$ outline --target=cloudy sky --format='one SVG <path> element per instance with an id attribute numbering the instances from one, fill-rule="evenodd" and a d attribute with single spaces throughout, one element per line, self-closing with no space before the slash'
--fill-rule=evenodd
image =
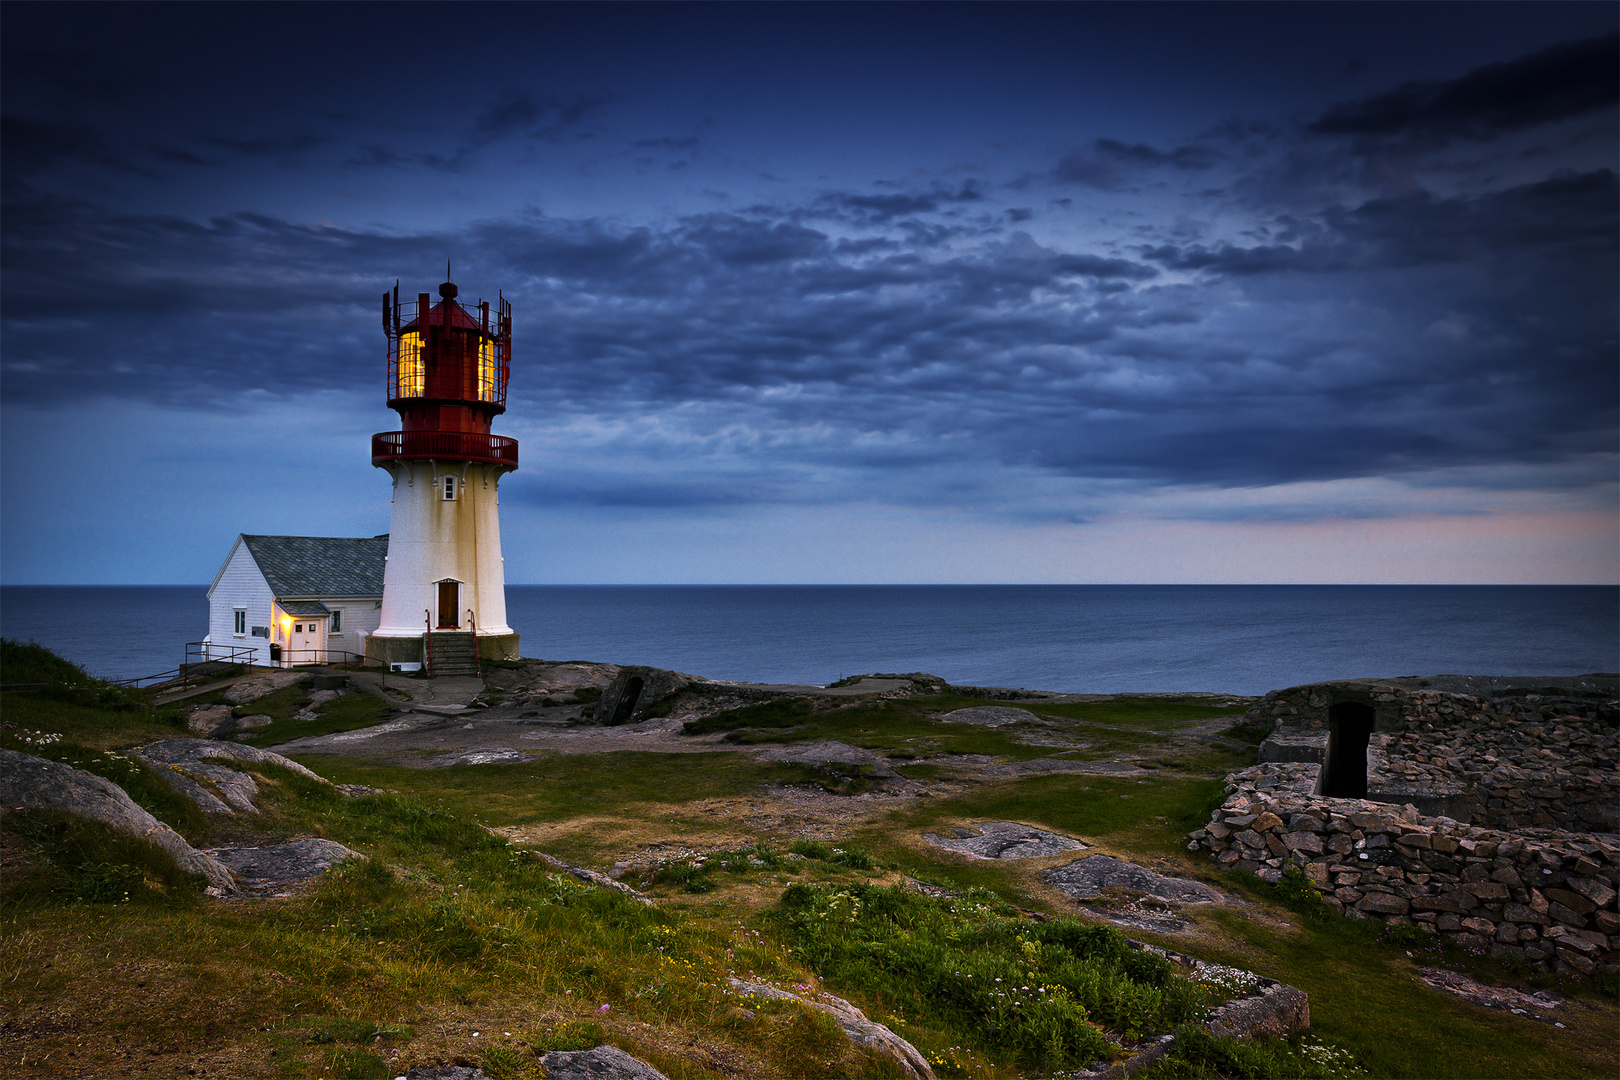
<path id="1" fill-rule="evenodd" d="M 8 583 L 186 583 L 210 580 L 237 532 L 368 535 L 388 530 L 388 477 L 369 465 L 369 435 L 399 426 L 385 406 L 381 293 L 433 291 L 450 259 L 464 300 L 504 293 L 515 309 L 511 398 L 495 430 L 521 440 L 523 467 L 501 485 L 509 582 L 1615 582 L 1617 575 L 1617 11 L 1613 3 L 1262 5 L 115 5 L 8 3 L 0 12 L 4 57 L 1 576 Z"/>

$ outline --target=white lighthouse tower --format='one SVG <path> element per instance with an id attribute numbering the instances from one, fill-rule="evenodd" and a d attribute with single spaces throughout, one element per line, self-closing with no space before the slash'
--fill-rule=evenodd
<path id="1" fill-rule="evenodd" d="M 497 498 L 499 479 L 518 466 L 518 441 L 491 434 L 491 420 L 504 411 L 510 356 L 511 320 L 509 303 L 499 298 L 493 316 L 488 301 L 470 310 L 457 303 L 458 288 L 448 281 L 441 285 L 437 304 L 424 292 L 413 302 L 400 303 L 398 286 L 383 298 L 383 321 L 388 344 L 388 405 L 400 414 L 403 430 L 373 435 L 371 461 L 391 474 L 393 493 L 380 625 L 367 639 L 367 658 L 409 671 L 424 665 L 432 675 L 472 674 L 480 658 L 517 658 L 519 638 L 507 624 Z"/>

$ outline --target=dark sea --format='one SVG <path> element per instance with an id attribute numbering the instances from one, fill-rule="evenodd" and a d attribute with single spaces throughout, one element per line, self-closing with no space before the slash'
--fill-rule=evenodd
<path id="1" fill-rule="evenodd" d="M 717 679 L 824 683 L 858 672 L 928 672 L 954 683 L 1078 692 L 1203 691 L 1247 694 L 1332 678 L 1439 674 L 1566 675 L 1620 670 L 1620 588 L 1598 586 L 1017 586 L 508 586 L 509 623 L 520 632 L 524 657 L 645 664 Z M 205 586 L 0 587 L 0 635 L 38 641 L 105 679 L 147 676 L 178 667 L 186 644 L 206 633 Z"/>

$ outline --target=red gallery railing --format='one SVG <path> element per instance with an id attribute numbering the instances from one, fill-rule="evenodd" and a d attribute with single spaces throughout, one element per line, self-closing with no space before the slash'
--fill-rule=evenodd
<path id="1" fill-rule="evenodd" d="M 518 466 L 518 443 L 516 439 L 473 432 L 441 431 L 395 431 L 375 434 L 372 439 L 372 464 L 398 460 L 423 460 L 428 459 L 461 460 Z"/>

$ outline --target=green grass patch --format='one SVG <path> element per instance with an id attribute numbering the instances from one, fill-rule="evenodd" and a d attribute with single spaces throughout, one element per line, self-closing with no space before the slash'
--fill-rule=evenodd
<path id="1" fill-rule="evenodd" d="M 804 783 L 813 773 L 802 765 L 759 763 L 744 755 L 727 753 L 664 754 L 639 751 L 590 755 L 563 755 L 510 765 L 457 766 L 428 770 L 379 765 L 358 758 L 299 755 L 301 761 L 330 779 L 393 789 L 457 807 L 461 811 L 503 825 L 557 820 L 576 815 L 618 813 L 631 804 L 670 804 L 743 794 L 765 783 Z"/>
<path id="2" fill-rule="evenodd" d="M 48 811 L 18 810 L 7 813 L 0 828 L 7 846 L 15 845 L 23 852 L 22 866 L 8 874 L 0 900 L 0 916 L 14 914 L 16 909 L 47 904 L 146 904 L 189 903 L 200 897 L 205 881 L 180 870 L 167 852 L 148 841 L 112 830 L 96 822 Z"/>
<path id="3" fill-rule="evenodd" d="M 302 680 L 280 688 L 234 708 L 233 715 L 240 717 L 255 715 L 269 716 L 273 721 L 289 721 L 310 703 L 309 679 Z"/>
<path id="4" fill-rule="evenodd" d="M 687 722 L 684 726 L 684 734 L 699 735 L 742 728 L 772 729 L 796 726 L 806 721 L 814 710 L 811 700 L 801 698 L 784 698 L 756 705 L 742 707 Z"/>
<path id="5" fill-rule="evenodd" d="M 687 735 L 727 731 L 727 741 L 747 745 L 832 740 L 906 759 L 953 754 L 985 754 L 1009 760 L 1024 760 L 1052 753 L 1054 748 L 1028 745 L 1019 741 L 1014 729 L 939 722 L 935 715 L 984 703 L 979 699 L 946 694 L 902 699 L 825 704 L 805 699 L 784 699 L 720 713 L 687 724 Z M 1030 730 L 1050 732 L 1032 713 Z"/>
<path id="6" fill-rule="evenodd" d="M 38 756 L 48 756 L 52 744 L 68 743 L 78 748 L 96 752 L 123 749 L 163 739 L 179 737 L 187 733 L 181 716 L 171 708 L 155 708 L 142 701 L 130 702 L 118 688 L 109 688 L 110 702 L 97 702 L 95 691 L 80 692 L 70 688 L 61 694 L 50 690 L 9 692 L 4 697 L 3 720 L 0 724 L 0 747 Z"/>
<path id="7" fill-rule="evenodd" d="M 974 1043 L 1029 1068 L 1047 1070 L 1078 1067 L 1117 1055 L 1119 1040 L 1132 1041 L 1203 1017 L 1206 991 L 1196 984 L 1173 975 L 1170 964 L 1158 955 L 1131 948 L 1116 930 L 1060 919 L 1039 923 L 983 894 L 942 900 L 898 888 L 881 889 L 859 884 L 816 886 L 794 884 L 763 920 L 780 941 L 822 977 L 926 1031 L 965 1035 Z"/>
<path id="8" fill-rule="evenodd" d="M 293 718 L 309 700 L 306 694 L 302 696 L 302 704 L 293 705 L 288 703 L 298 700 L 298 686 L 284 688 L 235 710 L 238 715 L 271 715 L 275 718 L 270 725 L 243 733 L 234 740 L 257 746 L 269 747 L 300 738 L 338 733 L 371 726 L 385 721 L 398 714 L 400 709 L 369 693 L 353 692 L 342 695 L 318 709 L 316 719 L 301 721 Z M 259 709 L 260 703 L 290 692 L 296 692 L 272 705 L 273 709 Z"/>
<path id="9" fill-rule="evenodd" d="M 1248 705 L 1216 706 L 1206 698 L 1188 697 L 1132 697 L 1124 696 L 1101 701 L 1070 704 L 1034 704 L 1018 706 L 1041 714 L 1088 722 L 1131 727 L 1171 727 L 1199 720 L 1242 714 L 1248 709 Z"/>
<path id="10" fill-rule="evenodd" d="M 1099 839 L 1128 833 L 1141 835 L 1149 844 L 1183 847 L 1185 834 L 1202 825 L 1224 794 L 1223 781 L 1163 774 L 1146 781 L 1121 777 L 1068 774 L 1051 774 L 995 783 L 917 809 L 904 821 L 920 826 L 937 819 L 993 817 L 1041 824 L 1062 832 Z"/>
<path id="11" fill-rule="evenodd" d="M 1214 1076 L 1230 1080 L 1349 1080 L 1369 1075 L 1350 1052 L 1305 1033 L 1286 1038 L 1265 1038 L 1249 1040 L 1216 1037 L 1197 1027 L 1185 1027 L 1177 1031 L 1169 1052 L 1155 1064 L 1135 1074 L 1148 1080 L 1203 1080 Z"/>
<path id="12" fill-rule="evenodd" d="M 1211 909 L 1203 916 L 1219 928 L 1212 944 L 1201 951 L 1206 959 L 1248 968 L 1298 987 L 1310 996 L 1313 1034 L 1349 1051 L 1371 1076 L 1397 1078 L 1525 1077 L 1529 1076 L 1612 1077 L 1614 1064 L 1612 1032 L 1583 1052 L 1572 1052 L 1566 1033 L 1503 1011 L 1484 1009 L 1424 985 L 1416 979 L 1415 963 L 1435 964 L 1436 959 L 1411 942 L 1389 940 L 1378 920 L 1306 919 L 1298 929 L 1280 930 L 1230 909 Z M 1260 900 L 1296 901 L 1247 874 L 1222 874 L 1221 887 Z M 1566 984 L 1565 993 L 1579 988 Z"/>

